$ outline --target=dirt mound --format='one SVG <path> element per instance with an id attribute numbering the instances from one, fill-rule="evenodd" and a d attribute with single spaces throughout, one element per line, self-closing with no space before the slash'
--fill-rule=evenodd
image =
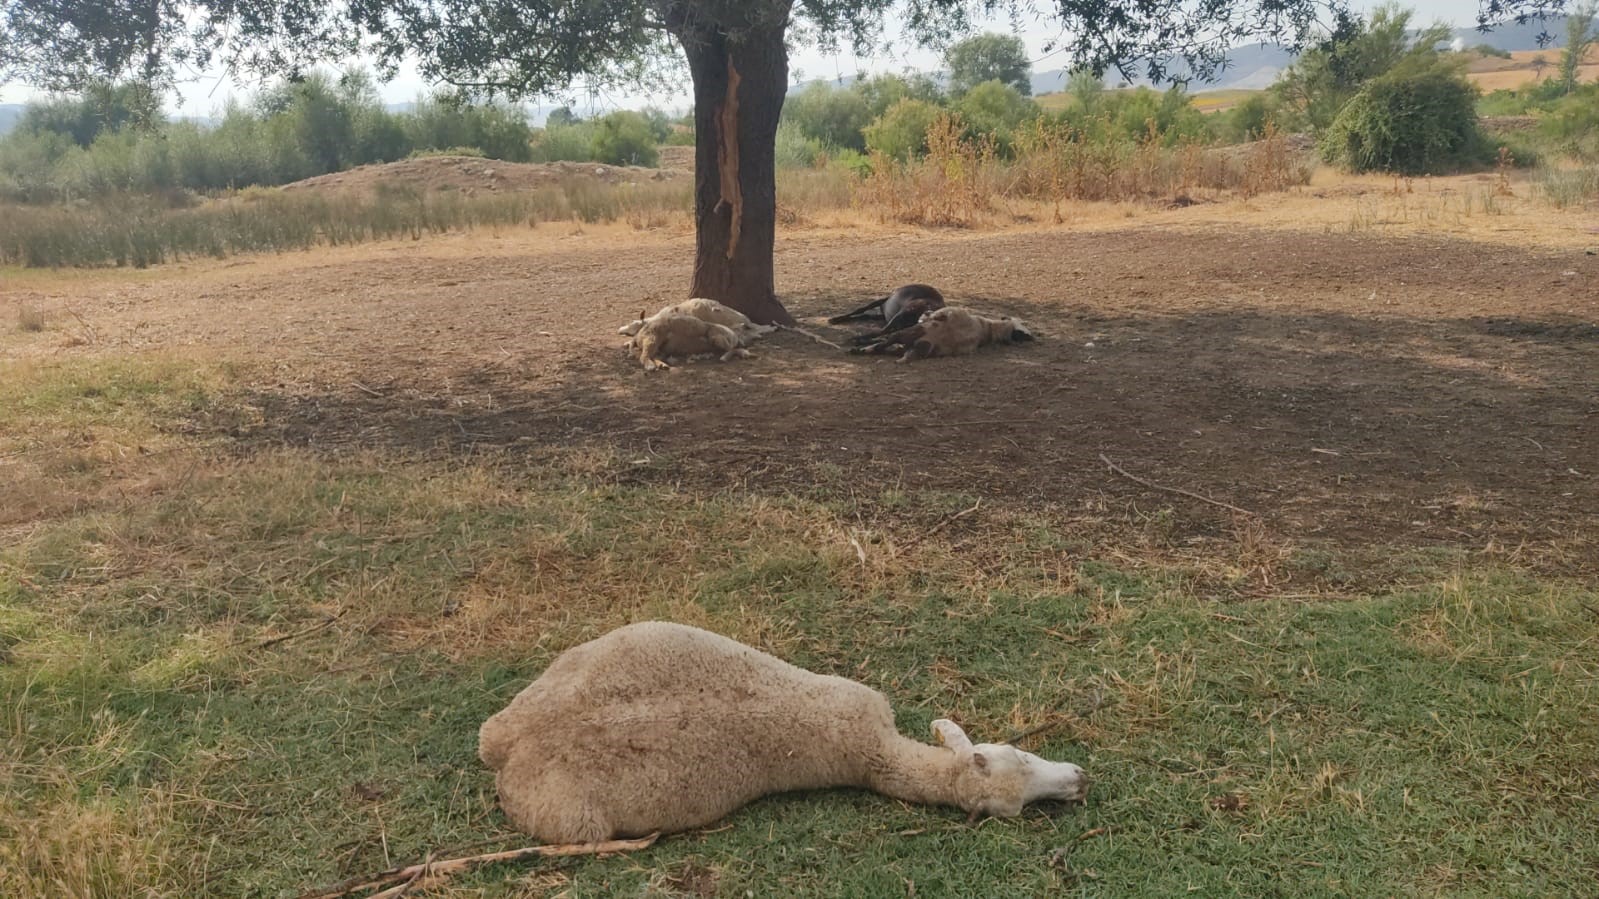
<path id="1" fill-rule="evenodd" d="M 658 149 L 658 164 L 660 169 L 692 172 L 695 167 L 695 146 L 663 146 Z"/>
<path id="2" fill-rule="evenodd" d="M 481 191 L 521 191 L 553 186 L 577 180 L 589 180 L 611 184 L 672 180 L 686 176 L 683 171 L 617 166 L 595 163 L 560 162 L 544 164 L 517 163 L 469 156 L 427 156 L 388 163 L 374 164 L 306 179 L 286 185 L 282 190 L 367 191 L 380 187 L 408 187 L 423 191 L 448 190 L 472 194 Z"/>

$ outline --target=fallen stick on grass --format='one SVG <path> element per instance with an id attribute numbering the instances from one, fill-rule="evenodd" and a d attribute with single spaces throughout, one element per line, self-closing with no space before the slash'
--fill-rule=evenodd
<path id="1" fill-rule="evenodd" d="M 645 849 L 654 844 L 660 835 L 653 834 L 637 840 L 618 840 L 584 844 L 536 846 L 428 862 L 385 871 L 305 894 L 300 899 L 336 899 L 362 890 L 382 888 L 380 892 L 372 894 L 366 899 L 389 899 L 403 894 L 423 881 L 457 873 L 478 865 L 502 862 L 511 862 L 536 857 L 556 857 L 611 854 Z"/>
<path id="2" fill-rule="evenodd" d="M 258 649 L 268 648 L 279 644 L 324 630 L 330 627 L 342 618 L 347 610 L 340 610 L 337 614 L 330 616 L 320 623 L 294 632 L 263 640 L 255 644 Z"/>
<path id="3" fill-rule="evenodd" d="M 909 550 L 942 531 L 946 527 L 955 521 L 978 510 L 981 504 L 980 497 L 972 506 L 948 516 L 926 531 L 916 536 L 901 546 L 897 547 L 893 550 L 895 555 Z"/>
<path id="4" fill-rule="evenodd" d="M 1107 464 L 1112 471 L 1129 479 L 1152 489 L 1185 496 L 1213 505 L 1231 510 L 1248 516 L 1257 517 L 1255 513 L 1231 504 L 1213 499 L 1181 488 L 1171 487 L 1158 484 L 1132 474 L 1123 469 L 1104 455 L 1100 454 L 1101 460 Z"/>
<path id="5" fill-rule="evenodd" d="M 797 326 L 779 325 L 781 329 L 801 334 L 816 342 L 841 351 L 845 348 L 840 345 L 832 342 L 806 329 Z"/>

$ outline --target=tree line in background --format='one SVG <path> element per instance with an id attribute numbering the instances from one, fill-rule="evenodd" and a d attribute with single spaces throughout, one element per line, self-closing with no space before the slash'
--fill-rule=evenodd
<path id="1" fill-rule="evenodd" d="M 1225 112 L 1203 115 L 1183 87 L 1107 90 L 1100 79 L 1083 72 L 1070 76 L 1062 100 L 1046 108 L 1027 96 L 1027 69 L 1017 74 L 1008 64 L 1021 54 L 1020 41 L 991 34 L 957 44 L 947 59 L 951 88 L 946 95 L 926 77 L 875 76 L 842 89 L 815 83 L 786 104 L 778 138 L 778 159 L 792 165 L 826 156 L 855 166 L 869 152 L 902 161 L 925 152 L 928 128 L 941 114 L 955 117 L 965 137 L 992 139 L 996 152 L 1005 157 L 1041 128 L 1064 129 L 1083 141 L 1157 141 L 1166 146 L 1192 142 L 1238 143 L 1258 139 L 1270 129 L 1314 135 L 1326 160 L 1352 171 L 1443 172 L 1492 163 L 1503 140 L 1489 139 L 1478 126 L 1478 105 L 1496 113 L 1547 113 L 1541 132 L 1545 145 L 1562 153 L 1592 153 L 1599 130 L 1599 86 L 1578 84 L 1578 63 L 1595 40 L 1593 7 L 1576 8 L 1567 18 L 1558 76 L 1522 91 L 1499 92 L 1482 99 L 1466 74 L 1470 60 L 1501 51 L 1448 51 L 1451 30 L 1442 24 L 1417 29 L 1410 10 L 1388 4 L 1301 55 L 1268 90 L 1254 93 Z M 1524 144 L 1516 147 L 1523 162 L 1533 162 L 1538 151 Z M 977 82 L 973 74 L 1001 76 Z"/>
<path id="2" fill-rule="evenodd" d="M 1476 113 L 1543 115 L 1543 132 L 1561 152 L 1599 157 L 1599 86 L 1578 84 L 1578 64 L 1595 37 L 1593 7 L 1575 9 L 1569 17 L 1557 76 L 1516 91 L 1499 91 L 1482 100 L 1464 72 L 1480 49 L 1449 53 L 1447 27 L 1415 28 L 1409 10 L 1384 5 L 1300 56 L 1269 90 L 1253 94 L 1226 112 L 1204 115 L 1183 87 L 1108 90 L 1100 78 L 1077 72 L 1046 107 L 1030 96 L 1031 66 L 1020 38 L 986 33 L 955 43 L 945 55 L 946 86 L 925 75 L 876 75 L 841 88 L 815 82 L 786 100 L 778 130 L 777 162 L 791 168 L 834 163 L 865 175 L 875 156 L 900 163 L 923 156 L 936 123 L 1006 159 L 1048 132 L 1082 143 L 1184 144 L 1245 142 L 1275 131 L 1312 133 L 1327 160 L 1354 171 L 1435 172 L 1490 162 L 1499 145 L 1480 131 Z M 34 203 L 121 191 L 210 191 L 250 185 L 275 185 L 362 165 L 429 153 L 462 153 L 520 162 L 595 161 L 655 166 L 659 144 L 693 144 L 692 119 L 675 120 L 662 110 L 618 111 L 584 121 L 565 107 L 552 112 L 543 128 L 532 128 L 518 106 L 470 103 L 447 92 L 424 98 L 407 111 L 388 111 L 365 72 L 351 70 L 337 77 L 314 73 L 228 105 L 215 126 L 164 121 L 159 95 L 137 85 L 97 85 L 76 96 L 31 103 L 15 130 L 0 141 L 0 196 Z M 1519 145 L 1516 156 L 1529 163 L 1537 151 Z"/>
<path id="3" fill-rule="evenodd" d="M 474 104 L 446 91 L 419 100 L 406 112 L 385 109 L 370 75 L 354 69 L 336 77 L 317 73 L 264 90 L 246 102 L 229 102 L 214 125 L 164 119 L 159 96 L 137 84 L 96 85 L 78 95 L 30 103 L 16 127 L 0 141 L 0 197 L 31 203 L 95 196 L 115 192 L 212 191 L 256 185 L 277 185 L 370 163 L 391 162 L 419 154 L 454 153 L 520 162 L 586 161 L 654 165 L 659 144 L 673 140 L 674 122 L 661 110 L 617 111 L 585 122 L 560 109 L 543 130 L 531 127 L 523 110 L 508 104 Z"/>

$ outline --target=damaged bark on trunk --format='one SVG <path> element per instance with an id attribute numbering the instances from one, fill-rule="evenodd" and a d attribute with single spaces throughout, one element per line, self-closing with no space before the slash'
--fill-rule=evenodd
<path id="1" fill-rule="evenodd" d="M 787 61 L 782 26 L 742 28 L 735 37 L 715 27 L 680 27 L 677 35 L 688 59 L 695 92 L 696 161 L 695 176 L 696 258 L 690 296 L 715 299 L 737 309 L 759 323 L 793 323 L 793 319 L 775 297 L 773 266 L 776 213 L 775 182 L 775 134 L 787 86 Z"/>

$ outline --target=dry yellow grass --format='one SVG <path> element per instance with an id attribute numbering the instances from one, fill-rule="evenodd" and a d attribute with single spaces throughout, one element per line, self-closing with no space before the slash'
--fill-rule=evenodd
<path id="1" fill-rule="evenodd" d="M 1485 57 L 1472 62 L 1467 77 L 1484 92 L 1506 89 L 1516 89 L 1532 83 L 1544 81 L 1558 76 L 1560 53 L 1558 49 L 1517 51 L 1508 59 L 1494 57 Z M 1599 46 L 1590 50 L 1578 72 L 1578 81 L 1585 82 L 1599 80 Z M 1541 57 L 1548 64 L 1540 69 L 1533 65 L 1533 60 Z"/>

